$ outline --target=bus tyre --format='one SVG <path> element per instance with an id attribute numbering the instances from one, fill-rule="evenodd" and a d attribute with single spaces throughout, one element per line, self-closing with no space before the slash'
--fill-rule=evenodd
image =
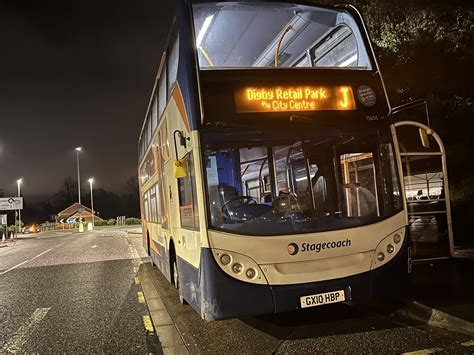
<path id="1" fill-rule="evenodd" d="M 185 306 L 186 302 L 180 292 L 179 287 L 179 275 L 176 258 L 174 261 L 173 259 L 173 283 L 174 287 L 178 290 L 180 303 Z"/>

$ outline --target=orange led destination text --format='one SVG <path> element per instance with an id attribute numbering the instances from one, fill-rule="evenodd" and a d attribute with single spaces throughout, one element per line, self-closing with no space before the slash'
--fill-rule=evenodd
<path id="1" fill-rule="evenodd" d="M 235 92 L 235 101 L 238 112 L 273 112 L 296 111 L 338 110 L 351 110 L 355 109 L 355 105 L 352 90 L 350 86 L 329 87 L 317 87 L 305 86 L 303 87 L 285 87 L 263 88 L 244 88 Z"/>

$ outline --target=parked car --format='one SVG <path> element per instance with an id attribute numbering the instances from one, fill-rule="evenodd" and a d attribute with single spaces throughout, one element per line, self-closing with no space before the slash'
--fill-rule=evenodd
<path id="1" fill-rule="evenodd" d="M 25 234 L 32 233 L 36 233 L 40 232 L 40 229 L 38 225 L 36 224 L 32 224 L 30 225 L 25 225 L 22 230 L 23 233 Z"/>

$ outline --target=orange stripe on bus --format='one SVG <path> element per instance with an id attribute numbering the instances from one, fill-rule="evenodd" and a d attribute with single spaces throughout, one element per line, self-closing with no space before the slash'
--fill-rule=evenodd
<path id="1" fill-rule="evenodd" d="M 188 115 L 187 115 L 185 106 L 184 101 L 180 87 L 178 83 L 176 83 L 176 85 L 173 91 L 172 95 L 176 103 L 178 109 L 181 115 L 181 117 L 189 133 L 190 132 L 191 132 L 190 124 Z"/>
<path id="2" fill-rule="evenodd" d="M 150 239 L 150 246 L 153 251 L 159 255 L 161 255 L 157 247 L 156 246 L 154 241 Z"/>

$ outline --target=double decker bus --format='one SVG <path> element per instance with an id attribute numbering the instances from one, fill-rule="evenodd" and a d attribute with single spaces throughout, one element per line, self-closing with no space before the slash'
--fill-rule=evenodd
<path id="1" fill-rule="evenodd" d="M 299 2 L 250 1 L 218 2 L 180 0 L 149 104 L 139 141 L 139 178 L 143 228 L 143 241 L 152 261 L 179 291 L 180 298 L 207 320 L 291 311 L 339 302 L 356 305 L 397 291 L 408 274 L 409 264 L 406 206 L 400 182 L 400 161 L 389 120 L 391 110 L 381 74 L 361 16 L 352 5 L 322 6 Z"/>

